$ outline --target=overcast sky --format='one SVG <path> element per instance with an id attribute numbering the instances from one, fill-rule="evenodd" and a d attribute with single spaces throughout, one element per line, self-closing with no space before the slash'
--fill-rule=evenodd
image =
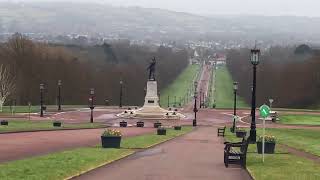
<path id="1" fill-rule="evenodd" d="M 243 14 L 266 15 L 276 16 L 283 15 L 306 16 L 315 16 L 320 17 L 320 0 L 19 0 L 22 1 L 65 1 L 100 2 L 123 6 L 137 6 L 157 8 L 167 9 L 177 11 L 194 13 L 195 14 L 228 14 L 232 15 Z M 9 0 L 0 0 L 1 1 L 11 1 Z"/>

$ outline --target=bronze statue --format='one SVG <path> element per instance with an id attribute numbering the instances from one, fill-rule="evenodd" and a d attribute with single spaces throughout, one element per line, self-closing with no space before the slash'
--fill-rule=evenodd
<path id="1" fill-rule="evenodd" d="M 149 80 L 151 80 L 155 81 L 155 72 L 156 60 L 154 56 L 148 68 L 149 72 Z"/>

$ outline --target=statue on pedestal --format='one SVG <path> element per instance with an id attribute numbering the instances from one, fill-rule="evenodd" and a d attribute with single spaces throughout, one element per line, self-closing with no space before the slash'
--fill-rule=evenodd
<path id="1" fill-rule="evenodd" d="M 156 62 L 156 60 L 154 56 L 148 68 L 149 72 L 149 79 L 147 80 L 151 80 L 155 81 L 155 72 L 156 68 L 155 70 Z"/>

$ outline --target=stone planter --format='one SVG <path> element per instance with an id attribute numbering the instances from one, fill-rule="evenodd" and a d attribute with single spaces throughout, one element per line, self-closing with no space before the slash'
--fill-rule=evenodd
<path id="1" fill-rule="evenodd" d="M 121 136 L 101 136 L 101 141 L 103 149 L 104 148 L 120 148 L 121 140 Z"/>
<path id="2" fill-rule="evenodd" d="M 174 126 L 174 130 L 181 130 L 181 126 Z"/>
<path id="3" fill-rule="evenodd" d="M 166 129 L 162 128 L 158 128 L 157 131 L 157 135 L 166 135 Z"/>
<path id="4" fill-rule="evenodd" d="M 139 120 L 136 124 L 137 127 L 144 127 L 144 122 L 140 121 Z"/>
<path id="5" fill-rule="evenodd" d="M 56 127 L 61 127 L 62 123 L 57 121 L 55 122 L 53 122 L 53 126 Z"/>
<path id="6" fill-rule="evenodd" d="M 265 142 L 265 146 L 264 151 L 265 154 L 274 154 L 275 147 L 275 143 L 273 143 Z M 258 154 L 262 154 L 262 142 L 257 142 L 257 148 Z"/>
<path id="7" fill-rule="evenodd" d="M 238 138 L 242 138 L 245 137 L 247 132 L 245 131 L 236 131 L 236 135 Z"/>
<path id="8" fill-rule="evenodd" d="M 158 122 L 157 122 L 155 123 L 154 124 L 154 128 L 158 128 L 161 127 L 162 123 Z"/>
<path id="9" fill-rule="evenodd" d="M 123 121 L 122 121 L 119 123 L 120 127 L 127 127 L 127 122 Z"/>
<path id="10" fill-rule="evenodd" d="M 7 126 L 8 125 L 8 121 L 4 120 L 3 119 L 0 123 L 2 124 L 0 125 L 6 125 Z"/>

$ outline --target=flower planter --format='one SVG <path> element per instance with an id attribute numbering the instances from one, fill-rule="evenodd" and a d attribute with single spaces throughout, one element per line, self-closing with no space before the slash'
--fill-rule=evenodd
<path id="1" fill-rule="evenodd" d="M 174 126 L 174 130 L 181 130 L 181 126 Z"/>
<path id="2" fill-rule="evenodd" d="M 162 123 L 158 122 L 157 122 L 155 123 L 154 124 L 154 128 L 158 128 L 161 127 Z"/>
<path id="3" fill-rule="evenodd" d="M 275 143 L 265 142 L 265 146 L 264 151 L 265 154 L 274 154 L 275 147 Z M 262 154 L 262 142 L 257 142 L 257 148 L 258 154 Z"/>
<path id="4" fill-rule="evenodd" d="M 104 148 L 120 148 L 121 138 L 121 136 L 101 136 L 101 141 L 103 149 Z"/>
<path id="5" fill-rule="evenodd" d="M 144 127 L 144 122 L 138 121 L 140 122 L 137 122 L 136 126 L 139 127 Z"/>
<path id="6" fill-rule="evenodd" d="M 245 137 L 247 132 L 245 131 L 236 131 L 236 135 L 238 138 L 242 138 Z"/>
<path id="7" fill-rule="evenodd" d="M 3 119 L 0 123 L 2 124 L 0 125 L 6 125 L 7 126 L 8 125 L 8 121 L 4 120 Z"/>
<path id="8" fill-rule="evenodd" d="M 61 127 L 61 124 L 63 123 L 59 122 L 53 122 L 53 126 L 56 127 Z"/>
<path id="9" fill-rule="evenodd" d="M 166 129 L 162 128 L 158 128 L 157 131 L 157 135 L 166 135 Z"/>
<path id="10" fill-rule="evenodd" d="M 119 123 L 120 125 L 120 127 L 127 127 L 127 122 L 123 121 Z"/>

